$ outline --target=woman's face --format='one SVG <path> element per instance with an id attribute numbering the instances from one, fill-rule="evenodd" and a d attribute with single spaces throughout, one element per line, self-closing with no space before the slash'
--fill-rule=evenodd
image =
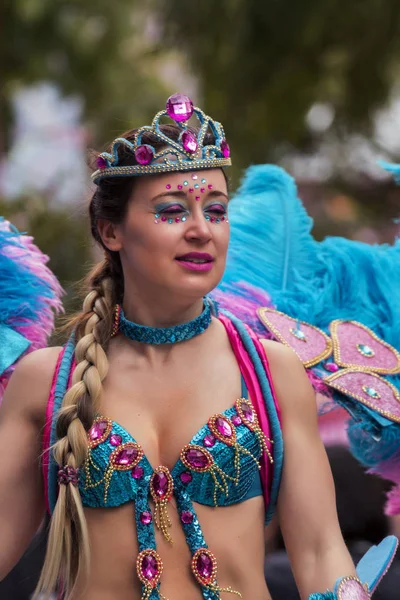
<path id="1" fill-rule="evenodd" d="M 229 238 L 229 223 L 227 219 L 228 198 L 226 180 L 220 168 L 191 172 L 144 176 L 136 180 L 124 222 L 116 227 L 116 234 L 124 273 L 126 289 L 170 294 L 176 293 L 183 297 L 200 298 L 213 289 L 221 279 L 224 271 Z"/>

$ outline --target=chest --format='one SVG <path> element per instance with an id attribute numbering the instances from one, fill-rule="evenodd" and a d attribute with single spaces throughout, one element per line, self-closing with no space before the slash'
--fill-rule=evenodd
<path id="1" fill-rule="evenodd" d="M 127 362 L 123 360 L 115 361 L 111 359 L 109 373 L 105 382 L 101 405 L 102 412 L 127 430 L 143 449 L 150 463 L 154 465 L 161 464 L 171 467 L 175 464 L 182 449 L 207 422 L 211 416 L 232 407 L 236 399 L 240 397 L 242 392 L 240 370 L 232 353 L 221 352 L 215 355 L 201 353 L 197 356 L 183 354 L 172 361 L 167 361 L 163 364 L 152 365 L 139 359 Z"/>

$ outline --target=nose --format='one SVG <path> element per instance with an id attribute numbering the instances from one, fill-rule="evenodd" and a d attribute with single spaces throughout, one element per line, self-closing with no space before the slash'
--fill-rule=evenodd
<path id="1" fill-rule="evenodd" d="M 188 241 L 197 241 L 204 244 L 211 240 L 212 236 L 209 222 L 206 220 L 202 210 L 195 210 L 187 222 L 190 226 L 186 228 L 185 237 Z"/>

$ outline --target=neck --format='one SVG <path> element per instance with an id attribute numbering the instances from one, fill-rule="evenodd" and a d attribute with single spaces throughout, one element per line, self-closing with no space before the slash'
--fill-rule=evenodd
<path id="1" fill-rule="evenodd" d="M 151 327 L 163 328 L 170 327 L 193 320 L 201 314 L 203 310 L 203 299 L 201 298 L 194 301 L 185 301 L 182 299 L 177 300 L 159 299 L 151 298 L 151 299 L 128 296 L 124 298 L 123 308 L 126 318 L 140 325 Z"/>

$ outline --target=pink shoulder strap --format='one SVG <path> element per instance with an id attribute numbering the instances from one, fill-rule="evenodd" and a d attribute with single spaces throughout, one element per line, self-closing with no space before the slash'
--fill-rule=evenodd
<path id="1" fill-rule="evenodd" d="M 265 403 L 258 379 L 255 370 L 254 366 L 249 355 L 244 347 L 240 337 L 231 320 L 221 313 L 218 318 L 223 324 L 226 330 L 234 353 L 237 359 L 240 370 L 246 384 L 252 403 L 257 414 L 260 426 L 264 434 L 267 438 L 271 439 L 271 429 Z M 280 420 L 280 412 L 273 386 L 272 379 L 266 356 L 262 345 L 256 336 L 248 328 L 248 332 L 251 337 L 264 368 L 270 387 L 279 420 Z M 260 474 L 263 488 L 264 499 L 266 508 L 269 505 L 273 471 L 268 458 L 264 455 L 261 462 L 261 470 Z M 266 443 L 272 454 L 273 454 L 272 444 Z"/>

